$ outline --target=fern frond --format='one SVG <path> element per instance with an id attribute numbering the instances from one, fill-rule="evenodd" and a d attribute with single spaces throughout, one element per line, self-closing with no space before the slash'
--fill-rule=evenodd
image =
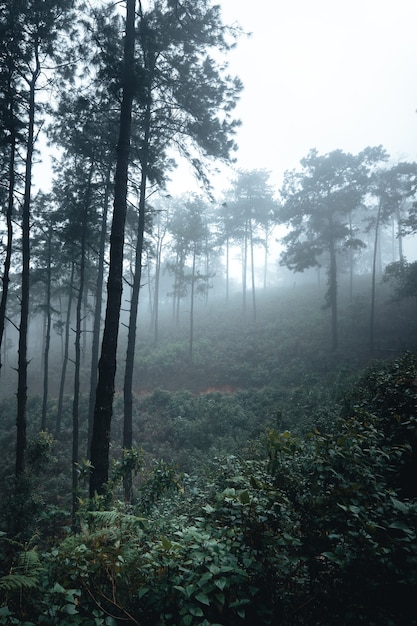
<path id="1" fill-rule="evenodd" d="M 34 549 L 24 550 L 18 554 L 16 564 L 10 573 L 0 578 L 0 591 L 4 591 L 5 593 L 20 592 L 26 589 L 32 589 L 37 587 L 39 583 L 39 577 L 43 568 L 40 562 L 38 552 Z"/>
<path id="2" fill-rule="evenodd" d="M 19 553 L 17 565 L 15 569 L 21 570 L 26 574 L 31 576 L 35 576 L 39 575 L 42 569 L 38 553 L 36 549 L 32 549 L 30 550 L 26 550 Z"/>
<path id="3" fill-rule="evenodd" d="M 9 593 L 20 592 L 24 590 L 33 589 L 37 587 L 39 582 L 38 576 L 34 576 L 16 573 L 12 573 L 4 576 L 0 580 L 0 591 L 5 593 Z"/>
<path id="4" fill-rule="evenodd" d="M 146 522 L 146 518 L 144 518 L 130 514 L 125 514 L 115 510 L 108 511 L 97 511 L 89 512 L 89 516 L 97 523 L 102 525 L 102 526 L 123 528 L 124 530 L 135 529 L 139 526 L 142 527 Z"/>

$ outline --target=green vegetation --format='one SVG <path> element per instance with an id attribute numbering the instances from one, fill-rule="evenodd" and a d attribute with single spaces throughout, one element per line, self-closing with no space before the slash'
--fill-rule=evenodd
<path id="1" fill-rule="evenodd" d="M 412 302 L 392 303 L 385 292 L 378 322 L 381 355 L 394 354 L 396 358 L 367 362 L 366 352 L 358 349 L 368 330 L 358 322 L 368 311 L 343 303 L 339 338 L 344 350 L 334 355 L 324 348 L 327 322 L 319 307 L 322 294 L 318 288 L 282 288 L 259 298 L 258 323 L 244 322 L 230 303 L 228 317 L 219 307 L 197 332 L 193 365 L 187 360 L 186 332 L 167 333 L 154 352 L 143 343 L 137 355 L 139 376 L 134 407 L 134 450 L 121 452 L 123 400 L 116 396 L 111 475 L 105 494 L 88 499 L 89 461 L 81 460 L 78 466 L 78 519 L 71 519 L 71 402 L 68 398 L 60 434 L 36 433 L 42 402 L 40 397 L 28 398 L 28 424 L 32 425 L 26 472 L 17 499 L 13 479 L 13 411 L 11 398 L 1 402 L 2 427 L 0 570 L 0 624 L 197 626 L 266 624 L 318 624 L 415 625 L 412 600 L 417 579 L 417 357 L 411 351 L 403 354 L 395 330 L 396 315 L 411 322 L 401 327 L 405 337 L 416 336 Z M 80 441 L 86 439 L 88 396 L 80 396 Z M 127 505 L 123 498 L 123 478 L 133 472 L 134 502 Z M 49 401 L 47 424 L 55 424 L 56 402 Z"/>
<path id="2" fill-rule="evenodd" d="M 220 162 L 230 166 L 239 121 L 233 116 L 243 84 L 229 72 L 227 56 L 243 33 L 237 24 L 223 24 L 221 8 L 209 0 L 103 1 L 17 0 L 0 3 L 0 255 L 2 264 L 0 310 L 0 625 L 169 626 L 336 625 L 415 625 L 412 601 L 417 580 L 416 503 L 417 438 L 416 421 L 417 381 L 416 263 L 406 260 L 407 238 L 417 234 L 417 163 L 392 163 L 383 147 L 368 147 L 355 156 L 338 149 L 321 156 L 314 148 L 300 163 L 300 170 L 286 171 L 281 189 L 273 189 L 268 170 L 236 170 L 229 189 L 214 197 L 214 172 Z M 55 157 L 48 193 L 35 191 L 33 167 L 41 131 Z M 195 171 L 201 191 L 172 198 L 167 187 L 177 161 Z"/>

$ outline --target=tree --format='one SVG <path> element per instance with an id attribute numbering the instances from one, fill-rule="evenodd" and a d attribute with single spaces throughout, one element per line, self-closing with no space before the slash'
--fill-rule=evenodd
<path id="1" fill-rule="evenodd" d="M 338 275 L 338 259 L 346 250 L 363 247 L 363 243 L 352 231 L 350 217 L 360 205 L 369 187 L 369 177 L 371 169 L 386 156 L 382 148 L 368 148 L 356 155 L 337 150 L 322 156 L 314 149 L 301 162 L 302 169 L 298 172 L 294 171 L 286 173 L 281 191 L 283 205 L 278 214 L 280 222 L 288 226 L 289 232 L 283 237 L 282 241 L 286 247 L 281 256 L 281 263 L 294 271 L 302 272 L 309 267 L 320 267 L 322 254 L 327 267 L 328 277 L 328 287 L 326 295 L 326 304 L 331 310 L 331 351 L 337 350 L 338 344 L 337 297 Z"/>
<path id="2" fill-rule="evenodd" d="M 212 157 L 227 160 L 234 145 L 231 137 L 237 124 L 231 117 L 230 113 L 235 105 L 241 82 L 226 75 L 219 64 L 207 54 L 209 49 L 216 49 L 217 54 L 230 48 L 231 44 L 227 42 L 228 29 L 222 25 L 218 8 L 205 1 L 174 3 L 157 0 L 146 13 L 140 8 L 138 31 L 139 41 L 138 50 L 141 80 L 141 89 L 137 104 L 139 147 L 138 153 L 141 172 L 139 188 L 139 211 L 133 282 L 131 296 L 124 387 L 124 448 L 130 448 L 132 441 L 132 411 L 133 395 L 132 391 L 138 304 L 140 286 L 146 217 L 146 196 L 148 181 L 161 185 L 165 182 L 162 170 L 167 170 L 169 163 L 166 157 L 166 149 L 174 147 L 192 163 L 199 177 L 204 179 L 203 158 Z M 197 150 L 203 157 L 195 157 Z"/>
<path id="3" fill-rule="evenodd" d="M 109 461 L 110 432 L 113 407 L 114 385 L 116 370 L 116 357 L 122 292 L 124 236 L 127 201 L 128 172 L 133 100 L 135 84 L 135 0 L 126 0 L 126 11 L 123 72 L 121 77 L 122 89 L 122 100 L 120 110 L 119 137 L 118 141 L 112 226 L 111 231 L 109 272 L 107 286 L 107 304 L 99 367 L 90 455 L 92 466 L 89 489 L 91 497 L 103 493 L 108 479 Z"/>
<path id="4" fill-rule="evenodd" d="M 392 216 L 396 216 L 398 220 L 398 236 L 400 243 L 400 263 L 404 263 L 401 239 L 402 220 L 401 215 L 401 204 L 406 200 L 415 195 L 417 188 L 417 164 L 399 163 L 393 167 L 375 172 L 372 194 L 377 200 L 376 213 L 369 222 L 369 228 L 374 227 L 374 238 L 372 266 L 371 308 L 370 321 L 370 351 L 373 352 L 374 348 L 375 322 L 375 302 L 376 288 L 377 256 L 380 230 L 382 226 L 388 223 Z"/>
<path id="5" fill-rule="evenodd" d="M 28 0 L 18 0 L 5 6 L 9 29 L 6 34 L 13 44 L 10 50 L 2 48 L 7 66 L 13 81 L 14 90 L 19 93 L 25 108 L 25 163 L 21 223 L 21 268 L 20 321 L 19 330 L 17 408 L 16 476 L 22 475 L 25 468 L 26 429 L 27 377 L 28 360 L 27 355 L 27 341 L 29 314 L 30 272 L 30 236 L 31 220 L 32 168 L 36 137 L 35 129 L 36 123 L 36 98 L 39 77 L 47 59 L 56 59 L 58 47 L 62 45 L 62 36 L 69 26 L 69 18 L 73 3 L 62 0 L 47 0 L 41 3 Z"/>
<path id="6" fill-rule="evenodd" d="M 392 284 L 394 288 L 395 299 L 399 301 L 408 298 L 417 298 L 417 262 L 408 263 L 405 259 L 402 263 L 401 261 L 394 262 L 386 266 L 384 274 L 383 280 Z"/>
<path id="7" fill-rule="evenodd" d="M 248 255 L 250 254 L 252 302 L 253 318 L 256 319 L 255 267 L 254 258 L 254 249 L 259 240 L 256 236 L 257 228 L 262 224 L 266 233 L 268 232 L 270 219 L 275 206 L 272 187 L 268 183 L 270 173 L 265 170 L 240 170 L 231 190 L 233 201 L 228 203 L 235 227 L 235 240 L 240 241 L 242 245 L 242 275 L 243 309 L 246 313 L 246 304 Z M 267 233 L 263 243 L 265 247 L 265 254 L 267 255 L 268 246 Z M 267 262 L 265 258 L 265 271 Z"/>
<path id="8" fill-rule="evenodd" d="M 191 272 L 185 277 L 190 286 L 190 313 L 189 336 L 189 358 L 191 363 L 193 356 L 195 294 L 197 293 L 207 292 L 209 285 L 208 281 L 210 276 L 206 263 L 206 273 L 199 271 L 197 267 L 197 259 L 205 254 L 207 256 L 206 246 L 208 239 L 208 227 L 203 218 L 204 212 L 206 208 L 204 203 L 201 198 L 195 196 L 185 203 L 185 218 L 186 230 L 184 237 L 188 244 L 188 250 L 191 257 Z"/>
<path id="9" fill-rule="evenodd" d="M 35 266 L 31 273 L 31 280 L 32 286 L 38 282 L 43 288 L 43 300 L 36 308 L 42 312 L 44 319 L 44 329 L 45 333 L 43 355 L 43 389 L 42 410 L 40 424 L 40 431 L 47 432 L 47 410 L 49 390 L 49 364 L 52 324 L 52 319 L 54 311 L 52 300 L 53 283 L 60 265 L 60 256 L 53 253 L 53 248 L 57 252 L 60 247 L 58 243 L 55 218 L 57 214 L 51 209 L 52 201 L 51 196 L 40 192 L 35 197 L 36 203 L 33 213 L 36 223 L 35 233 L 32 237 L 32 258 Z"/>
<path id="10" fill-rule="evenodd" d="M 99 68 L 92 77 L 91 82 L 83 91 L 81 95 L 77 92 L 73 95 L 65 94 L 59 102 L 49 132 L 49 137 L 65 151 L 59 169 L 57 192 L 61 206 L 69 222 L 74 221 L 74 204 L 68 204 L 66 194 L 60 196 L 59 189 L 66 188 L 70 197 L 74 190 L 70 188 L 82 185 L 81 178 L 83 169 L 90 169 L 89 161 L 94 163 L 90 184 L 84 189 L 95 209 L 89 211 L 87 228 L 88 236 L 84 248 L 92 251 L 92 262 L 87 269 L 94 278 L 91 288 L 95 300 L 93 318 L 88 421 L 87 458 L 90 450 L 97 378 L 97 367 L 100 347 L 102 300 L 107 233 L 107 217 L 111 191 L 111 177 L 113 170 L 114 148 L 117 138 L 115 133 L 116 123 L 112 109 L 111 94 L 101 80 Z M 83 233 L 72 233 L 69 249 L 70 255 L 74 250 L 73 245 L 75 241 L 81 245 Z M 70 163 L 69 174 L 65 184 L 59 179 L 67 169 L 66 162 Z M 80 216 L 74 223 L 83 226 L 83 221 Z M 88 282 L 84 294 L 88 295 Z M 90 72 L 94 64 L 91 60 Z M 100 229 L 94 228 L 99 224 Z"/>
<path id="11" fill-rule="evenodd" d="M 1 350 L 5 327 L 7 301 L 9 288 L 11 263 L 13 248 L 13 223 L 14 199 L 16 180 L 16 163 L 18 155 L 18 145 L 21 140 L 23 144 L 24 139 L 20 132 L 24 126 L 20 118 L 22 103 L 18 93 L 16 84 L 17 70 L 14 57 L 19 54 L 18 38 L 14 36 L 16 25 L 16 15 L 9 6 L 7 10 L 2 10 L 0 21 L 0 92 L 1 96 L 0 115 L 0 143 L 2 156 L 1 169 L 2 177 L 7 183 L 7 192 L 1 196 L 1 201 L 5 206 L 7 238 L 5 253 L 3 274 L 1 278 L 2 282 L 2 291 L 0 303 L 0 372 L 2 367 Z"/>
<path id="12" fill-rule="evenodd" d="M 153 304 L 151 304 L 151 313 L 152 311 L 151 321 L 154 337 L 154 346 L 157 347 L 159 339 L 159 313 L 160 283 L 162 264 L 162 255 L 164 243 L 167 233 L 170 218 L 169 213 L 169 201 L 172 197 L 168 195 L 166 208 L 164 208 L 165 203 L 161 203 L 156 206 L 152 213 L 152 226 L 150 234 L 153 242 L 153 254 L 155 266 L 154 274 Z M 150 258 L 147 262 L 150 263 Z"/>
<path id="13" fill-rule="evenodd" d="M 233 243 L 235 234 L 234 229 L 234 221 L 233 216 L 230 210 L 228 202 L 223 201 L 218 210 L 217 221 L 217 231 L 216 235 L 218 246 L 225 246 L 225 260 L 226 282 L 226 304 L 229 300 L 230 280 L 230 252 L 232 243 Z"/>

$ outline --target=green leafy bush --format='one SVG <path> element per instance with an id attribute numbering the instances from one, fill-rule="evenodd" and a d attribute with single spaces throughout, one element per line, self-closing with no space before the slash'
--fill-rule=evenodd
<path id="1" fill-rule="evenodd" d="M 151 472 L 142 467 L 140 488 L 135 506 L 114 500 L 112 510 L 91 510 L 101 502 L 87 503 L 81 510 L 81 532 L 56 540 L 45 553 L 36 552 L 40 566 L 31 579 L 32 587 L 16 577 L 11 584 L 8 571 L 2 572 L 5 594 L 0 624 L 65 624 L 131 624 L 153 626 L 249 626 L 254 624 L 300 626 L 319 625 L 411 626 L 415 623 L 414 596 L 417 585 L 417 500 L 409 486 L 415 478 L 413 462 L 416 437 L 417 365 L 415 356 L 408 354 L 392 363 L 370 368 L 346 398 L 342 415 L 333 421 L 331 432 L 315 428 L 308 434 L 271 429 L 263 438 L 264 454 L 257 445 L 255 454 L 218 455 L 200 466 L 198 475 L 183 474 L 164 462 L 157 463 Z M 227 406 L 220 397 L 207 395 L 202 402 L 185 392 L 175 397 L 160 391 L 145 401 L 159 411 L 174 411 L 191 424 L 196 414 L 210 415 L 219 429 L 222 408 Z M 261 394 L 248 410 L 255 412 L 257 401 L 264 411 L 276 404 Z M 20 566 L 18 553 L 8 569 Z M 234 420 L 244 419 L 238 410 Z"/>

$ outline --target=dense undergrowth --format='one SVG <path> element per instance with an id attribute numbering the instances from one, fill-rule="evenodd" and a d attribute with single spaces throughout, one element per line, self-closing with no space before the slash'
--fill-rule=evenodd
<path id="1" fill-rule="evenodd" d="M 143 379 L 137 388 L 134 437 L 138 448 L 123 454 L 121 450 L 122 398 L 116 397 L 112 439 L 113 470 L 107 497 L 87 499 L 88 461 L 79 464 L 79 512 L 76 520 L 70 520 L 70 482 L 71 398 L 67 398 L 63 429 L 58 437 L 37 431 L 41 398 L 29 399 L 28 420 L 31 442 L 28 452 L 28 469 L 16 500 L 13 479 L 13 402 L 9 399 L 2 401 L 0 545 L 0 624 L 54 624 L 170 626 L 323 625 L 409 626 L 416 623 L 413 597 L 417 579 L 417 358 L 413 350 L 401 355 L 404 336 L 412 350 L 415 327 L 410 307 L 386 304 L 379 318 L 379 356 L 396 353 L 396 359 L 372 361 L 364 348 L 368 330 L 357 309 L 346 306 L 341 316 L 341 350 L 333 356 L 326 349 L 326 325 L 311 294 L 305 299 L 263 302 L 256 324 L 218 311 L 205 336 L 197 336 L 193 364 L 186 361 L 186 339 L 166 337 L 159 354 L 143 343 L 137 355 L 154 385 Z M 123 502 L 121 484 L 127 467 L 135 467 L 135 501 L 131 506 Z M 51 398 L 48 419 L 53 426 L 56 404 Z M 87 397 L 82 397 L 81 411 L 86 413 Z M 82 427 L 79 440 L 85 440 L 86 424 Z M 410 320 L 408 328 L 397 319 Z"/>

